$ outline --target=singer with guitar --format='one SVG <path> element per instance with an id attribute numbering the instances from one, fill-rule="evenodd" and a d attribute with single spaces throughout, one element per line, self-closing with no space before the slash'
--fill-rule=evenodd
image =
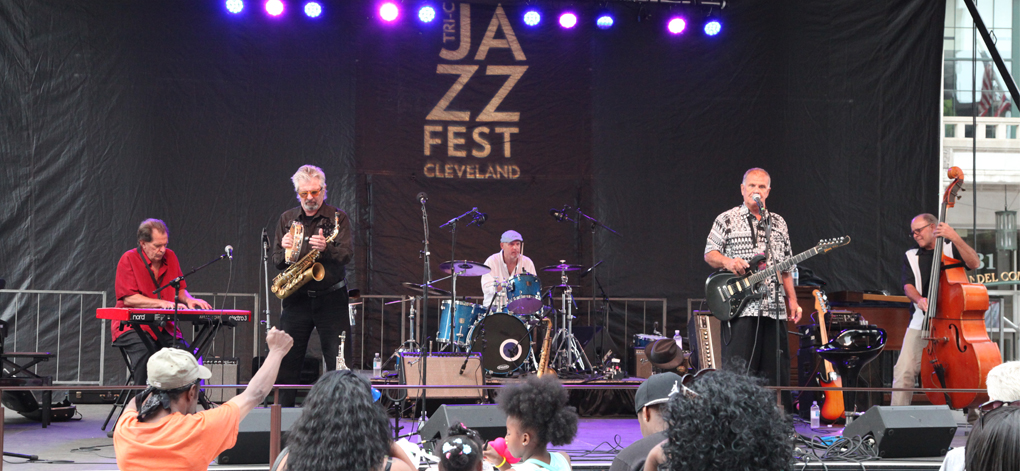
<path id="1" fill-rule="evenodd" d="M 735 358 L 744 362 L 749 373 L 766 378 L 769 385 L 776 385 L 777 371 L 780 385 L 788 385 L 790 364 L 786 326 L 788 316 L 795 324 L 800 318 L 803 310 L 798 306 L 791 273 L 793 267 L 780 274 L 781 284 L 772 275 L 764 282 L 765 292 L 761 298 L 750 301 L 737 316 L 722 325 L 722 357 L 724 368 Z M 741 276 L 751 268 L 748 263 L 755 255 L 768 253 L 763 263 L 768 267 L 775 266 L 792 257 L 791 245 L 785 220 L 779 215 L 767 210 L 765 204 L 770 192 L 770 176 L 763 168 L 753 168 L 745 172 L 740 188 L 744 203 L 719 215 L 714 222 L 706 243 L 704 259 L 713 269 L 724 269 Z M 792 407 L 789 395 L 784 393 L 783 402 L 788 408 Z M 778 363 L 776 356 L 777 349 L 780 353 Z"/>
<path id="2" fill-rule="evenodd" d="M 137 231 L 138 246 L 123 253 L 117 265 L 115 287 L 116 307 L 154 308 L 173 309 L 175 305 L 174 289 L 163 289 L 158 295 L 152 293 L 165 283 L 183 275 L 177 255 L 168 247 L 168 228 L 162 220 L 151 218 L 142 222 Z M 144 385 L 147 379 L 147 361 L 151 352 L 137 331 L 124 325 L 119 321 L 111 321 L 111 336 L 113 345 L 124 349 L 134 367 L 134 385 Z M 153 328 L 142 326 L 142 330 L 152 339 L 168 346 L 172 343 L 174 333 L 179 339 L 183 336 L 171 321 L 164 326 Z M 181 280 L 179 308 L 198 309 L 212 309 L 206 301 L 192 297 L 186 288 L 186 280 Z M 178 344 L 183 344 L 183 340 L 178 340 Z"/>
<path id="3" fill-rule="evenodd" d="M 936 242 L 940 236 L 944 239 L 943 253 L 952 258 L 962 260 L 968 269 L 975 269 L 981 264 L 978 255 L 951 226 L 945 223 L 938 223 L 938 218 L 927 212 L 914 217 L 910 224 L 910 235 L 917 244 L 904 254 L 901 278 L 905 295 L 910 299 L 914 307 L 910 323 L 905 334 L 899 357 L 893 369 L 893 388 L 907 388 L 914 387 L 916 378 L 921 369 L 922 353 L 928 342 L 921 338 L 922 326 L 928 307 L 927 293 L 931 274 L 932 260 Z M 891 406 L 910 405 L 913 392 L 893 392 L 891 398 Z"/>

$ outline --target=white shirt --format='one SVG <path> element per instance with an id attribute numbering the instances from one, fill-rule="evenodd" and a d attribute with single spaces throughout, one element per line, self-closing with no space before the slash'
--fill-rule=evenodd
<path id="1" fill-rule="evenodd" d="M 489 267 L 491 271 L 481 277 L 482 290 L 484 294 L 483 307 L 488 308 L 497 292 L 497 284 L 504 283 L 511 278 L 522 273 L 527 273 L 536 275 L 537 271 L 533 262 L 530 258 L 521 254 L 518 258 L 518 263 L 513 267 L 506 267 L 502 250 L 487 258 L 484 264 Z M 493 305 L 496 310 L 506 305 L 506 298 L 505 289 L 500 292 L 500 298 L 502 305 Z"/>

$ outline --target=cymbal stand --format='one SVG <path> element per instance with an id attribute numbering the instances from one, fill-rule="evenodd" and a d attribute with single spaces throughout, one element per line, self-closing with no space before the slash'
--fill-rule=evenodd
<path id="1" fill-rule="evenodd" d="M 557 356 L 556 358 L 557 370 L 573 368 L 580 372 L 591 371 L 590 364 L 579 342 L 572 332 L 573 310 L 575 303 L 572 293 L 572 289 L 569 285 L 566 270 L 561 270 L 561 283 L 566 286 L 561 295 L 561 307 L 560 311 L 561 317 L 560 327 L 557 332 L 553 343 L 556 347 Z"/>

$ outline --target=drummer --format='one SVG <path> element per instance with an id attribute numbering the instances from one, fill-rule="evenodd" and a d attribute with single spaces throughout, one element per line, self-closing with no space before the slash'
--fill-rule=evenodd
<path id="1" fill-rule="evenodd" d="M 532 260 L 523 254 L 523 237 L 517 231 L 509 230 L 502 234 L 500 241 L 501 251 L 488 257 L 484 263 L 491 271 L 480 278 L 484 295 L 484 307 L 488 308 L 491 304 L 493 312 L 500 311 L 507 305 L 505 285 L 506 281 L 523 273 L 535 275 L 537 271 Z M 499 297 L 494 305 L 493 297 Z"/>

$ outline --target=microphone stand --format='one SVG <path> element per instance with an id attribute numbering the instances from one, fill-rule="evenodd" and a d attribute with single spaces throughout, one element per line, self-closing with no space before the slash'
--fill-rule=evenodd
<path id="1" fill-rule="evenodd" d="M 598 220 L 582 212 L 581 208 L 576 209 L 578 220 L 582 218 L 586 219 L 590 222 L 591 242 L 592 265 L 596 265 L 596 259 L 595 236 L 598 227 L 601 227 L 616 235 L 620 235 L 618 232 L 607 226 Z M 591 283 L 591 289 L 592 297 L 595 298 L 596 288 L 595 280 L 593 279 Z M 603 319 L 604 325 L 608 326 L 609 322 L 608 315 L 609 311 L 607 310 Z"/>
<path id="2" fill-rule="evenodd" d="M 172 347 L 176 348 L 178 339 L 177 335 L 178 327 L 178 308 L 180 288 L 180 284 L 186 277 L 191 275 L 228 256 L 226 253 L 225 253 L 201 266 L 194 268 L 189 272 L 171 280 L 166 284 L 153 291 L 153 294 L 157 295 L 163 290 L 172 286 L 175 292 L 174 299 L 174 310 L 173 319 L 174 327 Z"/>
<path id="3" fill-rule="evenodd" d="M 420 255 L 423 260 L 423 279 L 421 319 L 423 328 L 416 333 L 421 336 L 421 332 L 427 332 L 427 320 L 429 292 L 431 285 L 431 273 L 429 239 L 429 229 L 426 202 L 426 198 L 420 198 L 423 227 L 423 248 Z M 421 385 L 425 385 L 427 371 L 426 364 L 427 353 L 424 348 L 425 342 L 423 337 L 420 342 L 416 338 L 412 319 L 412 339 L 418 343 L 419 358 L 422 363 L 419 376 Z M 422 424 L 426 418 L 426 401 L 427 389 L 422 389 L 416 401 L 421 399 L 422 409 Z M 395 434 L 399 434 L 399 417 L 403 412 L 403 400 L 398 411 Z M 398 360 L 402 364 L 402 360 Z"/>
<path id="4" fill-rule="evenodd" d="M 456 350 L 456 341 L 452 340 L 453 328 L 453 315 L 456 311 L 457 291 L 457 278 L 459 274 L 457 271 L 455 262 L 456 260 L 455 253 L 457 224 L 461 219 L 474 214 L 479 214 L 477 206 L 470 210 L 452 219 L 440 226 L 440 228 L 451 226 L 452 241 L 451 244 L 451 259 L 452 288 L 450 310 L 451 315 L 448 318 L 448 326 L 440 326 L 440 330 L 449 326 L 451 337 L 450 343 L 451 349 Z M 476 216 L 472 221 L 468 223 L 468 227 L 479 220 Z"/>
<path id="5" fill-rule="evenodd" d="M 784 366 L 781 361 L 781 336 L 780 331 L 785 331 L 785 328 L 781 329 L 779 316 L 782 308 L 779 304 L 779 292 L 783 287 L 782 275 L 777 269 L 774 274 L 776 281 L 776 286 L 775 290 L 772 294 L 773 298 L 773 311 L 776 316 L 774 329 L 776 346 L 775 353 L 775 386 L 781 386 L 781 370 Z M 760 214 L 765 223 L 765 241 L 766 267 L 771 270 L 773 265 L 771 262 L 771 241 L 772 219 L 763 205 L 759 201 L 758 205 Z M 759 316 L 762 316 L 764 309 L 759 309 Z"/>

